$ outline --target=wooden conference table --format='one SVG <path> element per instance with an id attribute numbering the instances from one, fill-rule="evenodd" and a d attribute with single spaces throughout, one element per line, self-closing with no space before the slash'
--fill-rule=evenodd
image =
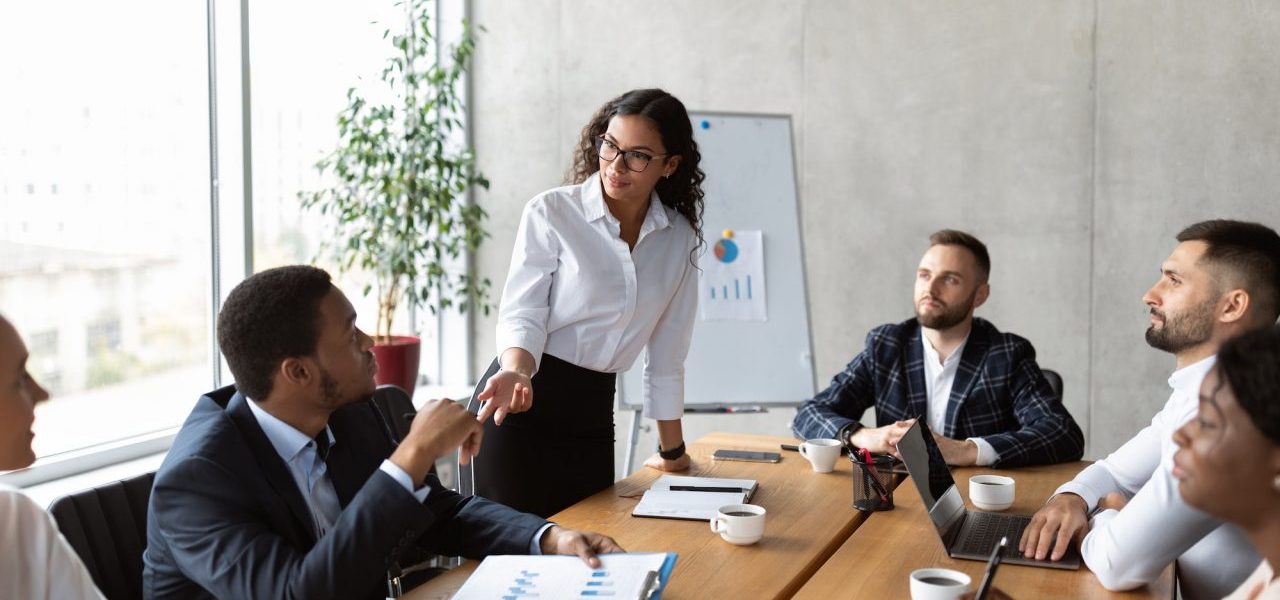
<path id="1" fill-rule="evenodd" d="M 761 598 L 906 598 L 909 571 L 929 565 L 956 569 L 980 578 L 983 563 L 946 558 L 910 482 L 894 491 L 895 510 L 868 515 L 851 508 L 851 465 L 842 457 L 832 474 L 816 474 L 798 453 L 784 451 L 778 464 L 714 461 L 709 456 L 718 448 L 777 451 L 781 443 L 796 443 L 792 438 L 732 433 L 712 433 L 687 446 L 696 466 L 692 475 L 756 479 L 760 486 L 751 502 L 768 510 L 765 538 L 755 545 L 742 547 L 729 544 L 710 531 L 707 522 L 631 517 L 631 510 L 659 473 L 646 468 L 553 516 L 551 520 L 569 528 L 597 531 L 611 536 L 630 552 L 678 552 L 679 558 L 663 596 L 665 600 L 724 598 L 743 600 Z M 1157 585 L 1125 596 L 1104 591 L 1089 570 L 1067 571 L 1010 566 L 1002 568 L 997 580 L 1001 588 L 1019 598 L 1060 597 L 1171 597 L 1172 568 Z M 1088 463 L 1000 471 L 1017 479 L 1018 487 L 1014 510 L 1030 512 L 1059 484 Z M 479 563 L 472 560 L 404 594 L 410 600 L 443 600 L 452 597 Z M 967 477 L 987 469 L 956 469 L 955 477 L 967 501 Z"/>

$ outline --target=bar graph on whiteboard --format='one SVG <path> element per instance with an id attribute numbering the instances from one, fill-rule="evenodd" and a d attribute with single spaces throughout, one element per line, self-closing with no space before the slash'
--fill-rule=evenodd
<path id="1" fill-rule="evenodd" d="M 713 245 L 712 252 L 702 255 L 699 284 L 702 296 L 699 300 L 701 319 L 706 320 L 727 320 L 766 321 L 767 315 L 762 231 L 738 231 L 726 230 L 722 238 Z"/>

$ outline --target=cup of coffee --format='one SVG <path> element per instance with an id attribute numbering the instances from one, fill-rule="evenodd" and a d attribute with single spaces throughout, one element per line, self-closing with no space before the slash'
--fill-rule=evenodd
<path id="1" fill-rule="evenodd" d="M 976 475 L 969 478 L 969 498 L 977 508 L 988 511 L 1000 511 L 1009 508 L 1013 503 L 1015 496 L 1015 480 L 1009 477 L 996 475 Z"/>
<path id="2" fill-rule="evenodd" d="M 800 454 L 810 462 L 814 472 L 825 473 L 833 471 L 836 462 L 840 455 L 841 443 L 835 439 L 817 438 L 804 441 L 799 448 Z"/>
<path id="3" fill-rule="evenodd" d="M 935 568 L 927 568 L 914 570 L 910 575 L 910 595 L 913 600 L 954 600 L 960 598 L 967 592 L 972 581 L 968 575 L 955 570 Z"/>
<path id="4" fill-rule="evenodd" d="M 763 536 L 765 525 L 766 510 L 761 506 L 746 504 L 735 504 L 721 507 L 710 522 L 710 530 L 718 534 L 727 542 L 737 545 L 749 545 L 758 542 Z"/>

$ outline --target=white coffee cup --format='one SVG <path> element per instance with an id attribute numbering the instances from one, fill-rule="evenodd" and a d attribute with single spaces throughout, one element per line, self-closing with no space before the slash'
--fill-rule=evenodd
<path id="1" fill-rule="evenodd" d="M 1009 477 L 996 475 L 976 475 L 969 478 L 969 497 L 971 501 L 977 508 L 988 511 L 998 511 L 1007 509 L 1013 504 L 1015 496 L 1015 480 Z"/>
<path id="2" fill-rule="evenodd" d="M 910 575 L 909 589 L 912 600 L 954 600 L 960 598 L 967 592 L 972 581 L 970 576 L 955 570 L 935 568 L 927 568 L 914 570 Z"/>
<path id="3" fill-rule="evenodd" d="M 840 455 L 841 444 L 838 440 L 823 438 L 809 439 L 799 446 L 799 453 L 810 462 L 814 472 L 825 473 L 833 471 L 836 462 Z"/>
<path id="4" fill-rule="evenodd" d="M 758 542 L 764 535 L 766 510 L 761 506 L 746 504 L 735 504 L 721 507 L 710 522 L 710 530 L 717 533 L 727 542 L 737 545 L 749 545 Z"/>

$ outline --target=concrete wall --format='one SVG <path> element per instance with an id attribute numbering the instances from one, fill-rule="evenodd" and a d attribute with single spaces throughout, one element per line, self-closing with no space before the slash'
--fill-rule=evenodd
<path id="1" fill-rule="evenodd" d="M 912 274 L 930 232 L 943 226 L 967 229 L 987 241 L 993 256 L 993 298 L 978 314 L 1035 342 L 1043 365 L 1063 373 L 1067 405 L 1088 434 L 1090 458 L 1105 455 L 1145 424 L 1166 399 L 1172 359 L 1142 342 L 1146 321 L 1140 300 L 1182 226 L 1213 215 L 1280 223 L 1280 9 L 1253 3 L 1143 2 L 781 2 L 722 0 L 687 3 L 595 3 L 584 0 L 474 1 L 473 18 L 489 30 L 481 39 L 474 72 L 474 133 L 482 167 L 494 184 L 479 199 L 490 213 L 493 237 L 478 256 L 477 269 L 501 286 L 520 209 L 531 195 L 561 182 L 581 126 L 602 102 L 630 88 L 661 86 L 696 110 L 793 114 L 819 387 L 862 347 L 866 331 L 877 324 L 909 317 Z M 688 440 L 715 429 L 785 434 L 793 410 L 685 419 Z M 493 318 L 476 320 L 476 364 L 486 364 L 493 352 Z M 653 448 L 651 432 L 641 448 Z"/>

